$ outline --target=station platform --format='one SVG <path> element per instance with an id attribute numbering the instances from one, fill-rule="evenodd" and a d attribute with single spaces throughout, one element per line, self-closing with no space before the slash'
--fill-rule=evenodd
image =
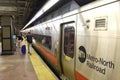
<path id="1" fill-rule="evenodd" d="M 59 80 L 55 75 L 50 69 L 44 62 L 40 57 L 35 51 L 32 47 L 32 54 L 30 55 L 26 53 L 24 56 L 20 51 L 20 48 L 18 48 L 17 51 L 18 52 L 16 52 L 12 55 L 3 55 L 1 56 L 0 54 L 0 80 Z"/>

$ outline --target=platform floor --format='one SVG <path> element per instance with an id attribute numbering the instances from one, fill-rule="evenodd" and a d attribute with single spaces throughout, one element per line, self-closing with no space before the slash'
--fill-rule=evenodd
<path id="1" fill-rule="evenodd" d="M 4 55 L 0 56 L 0 80 L 38 80 L 37 76 L 36 75 L 33 67 L 30 60 L 28 55 L 16 54 L 12 55 Z"/>
<path id="2" fill-rule="evenodd" d="M 1 56 L 0 54 L 0 80 L 59 80 L 49 68 L 44 62 L 38 55 L 34 50 L 32 47 L 32 53 L 31 55 L 27 54 L 23 55 L 20 51 L 20 48 L 17 48 L 17 52 L 14 53 L 14 55 L 3 55 Z"/>

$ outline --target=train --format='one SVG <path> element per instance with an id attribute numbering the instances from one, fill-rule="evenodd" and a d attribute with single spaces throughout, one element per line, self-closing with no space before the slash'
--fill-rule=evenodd
<path id="1" fill-rule="evenodd" d="M 52 67 L 59 75 L 62 80 L 119 80 L 120 78 L 120 26 L 120 0 L 96 0 L 82 6 L 79 6 L 74 0 L 70 0 L 69 2 L 55 11 L 45 17 L 38 22 L 37 22 L 32 26 L 21 31 L 22 33 L 26 33 L 30 31 L 31 31 L 33 38 L 33 46 L 44 58 Z"/>

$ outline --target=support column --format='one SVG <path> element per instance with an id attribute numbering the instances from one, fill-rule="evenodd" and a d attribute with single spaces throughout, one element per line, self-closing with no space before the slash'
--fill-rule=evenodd
<path id="1" fill-rule="evenodd" d="M 13 46 L 12 33 L 12 17 L 10 16 L 1 16 L 1 28 L 2 26 L 1 31 L 1 37 L 2 41 L 1 39 L 2 45 L 2 51 L 1 55 L 9 55 L 13 54 L 13 48 L 12 44 Z"/>

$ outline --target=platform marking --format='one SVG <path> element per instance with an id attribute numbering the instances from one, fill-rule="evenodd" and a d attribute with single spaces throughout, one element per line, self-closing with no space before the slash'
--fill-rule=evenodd
<path id="1" fill-rule="evenodd" d="M 31 61 L 35 71 L 38 77 L 38 80 L 60 80 L 58 79 L 57 78 L 46 65 L 43 61 L 33 49 L 32 50 L 32 55 L 30 55 L 30 59 Z"/>

